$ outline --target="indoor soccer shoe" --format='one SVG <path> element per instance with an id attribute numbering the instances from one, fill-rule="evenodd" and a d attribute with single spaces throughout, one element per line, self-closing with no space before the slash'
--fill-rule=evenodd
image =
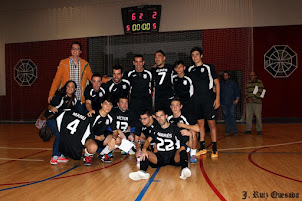
<path id="1" fill-rule="evenodd" d="M 213 158 L 217 158 L 218 156 L 218 151 L 214 152 L 212 151 L 211 157 Z"/>
<path id="2" fill-rule="evenodd" d="M 129 174 L 129 178 L 135 181 L 138 181 L 144 179 L 149 179 L 150 175 L 150 174 L 145 172 L 141 170 L 140 170 L 136 172 L 132 172 Z"/>
<path id="3" fill-rule="evenodd" d="M 127 152 L 123 151 L 121 151 L 121 155 L 127 155 Z"/>
<path id="4" fill-rule="evenodd" d="M 51 157 L 50 164 L 53 165 L 57 165 L 58 163 L 57 159 L 53 157 Z"/>
<path id="5" fill-rule="evenodd" d="M 207 150 L 205 149 L 200 149 L 196 154 L 196 156 L 203 155 L 207 153 Z"/>
<path id="6" fill-rule="evenodd" d="M 84 156 L 83 161 L 84 161 L 84 165 L 87 166 L 91 166 L 92 158 L 94 157 L 90 156 Z"/>
<path id="7" fill-rule="evenodd" d="M 189 168 L 187 167 L 185 168 L 183 168 L 181 172 L 180 178 L 184 180 L 185 180 L 189 177 L 191 176 L 191 172 Z"/>
<path id="8" fill-rule="evenodd" d="M 58 157 L 57 162 L 60 163 L 67 163 L 69 160 L 63 156 L 59 156 L 61 157 Z"/>
<path id="9" fill-rule="evenodd" d="M 192 155 L 194 156 L 190 156 L 190 163 L 192 164 L 196 164 L 197 162 L 197 160 L 196 155 Z"/>
<path id="10" fill-rule="evenodd" d="M 111 163 L 112 162 L 110 156 L 109 158 L 108 154 L 104 155 L 99 155 L 99 157 L 100 157 L 102 162 L 107 163 Z"/>
<path id="11" fill-rule="evenodd" d="M 108 156 L 111 158 L 115 158 L 113 156 L 113 152 L 109 152 L 111 153 L 108 153 Z"/>

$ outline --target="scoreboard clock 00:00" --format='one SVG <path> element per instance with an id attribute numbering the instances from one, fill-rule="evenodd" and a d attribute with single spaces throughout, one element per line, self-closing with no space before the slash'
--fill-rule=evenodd
<path id="1" fill-rule="evenodd" d="M 160 21 L 161 13 L 161 5 L 143 5 L 141 6 L 122 8 L 122 17 L 124 29 L 124 33 L 127 34 L 135 33 L 152 32 L 158 32 L 159 30 Z"/>

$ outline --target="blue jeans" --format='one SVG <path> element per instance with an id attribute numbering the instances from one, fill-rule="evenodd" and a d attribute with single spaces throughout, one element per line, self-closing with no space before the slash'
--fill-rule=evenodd
<path id="1" fill-rule="evenodd" d="M 236 105 L 234 104 L 230 104 L 226 105 L 221 105 L 225 120 L 226 126 L 226 132 L 230 132 L 232 128 L 233 132 L 237 132 L 236 119 L 235 111 L 236 107 Z"/>
<path id="2" fill-rule="evenodd" d="M 61 153 L 59 151 L 60 135 L 60 134 L 57 128 L 56 119 L 49 119 L 46 121 L 47 127 L 48 125 L 50 129 L 54 131 L 55 131 L 55 135 L 56 135 L 53 145 L 53 152 L 52 156 L 61 156 Z"/>

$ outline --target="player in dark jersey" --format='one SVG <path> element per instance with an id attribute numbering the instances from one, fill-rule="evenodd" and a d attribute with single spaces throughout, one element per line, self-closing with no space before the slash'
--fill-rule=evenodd
<path id="1" fill-rule="evenodd" d="M 191 49 L 191 54 L 192 60 L 196 64 L 188 68 L 189 75 L 193 82 L 194 90 L 193 102 L 194 104 L 194 110 L 200 131 L 200 149 L 196 155 L 206 154 L 205 144 L 204 140 L 205 134 L 205 119 L 206 119 L 210 128 L 210 132 L 212 141 L 212 157 L 218 157 L 217 146 L 217 132 L 215 119 L 217 114 L 217 110 L 220 105 L 220 85 L 218 77 L 215 69 L 213 65 L 209 64 L 204 64 L 202 60 L 203 56 L 203 52 L 200 47 L 195 47 Z M 216 94 L 213 90 L 215 84 Z"/>
<path id="2" fill-rule="evenodd" d="M 76 88 L 76 84 L 74 81 L 70 80 L 65 83 L 65 84 L 62 88 L 55 93 L 55 95 L 50 102 L 48 109 L 45 113 L 45 118 L 49 118 L 46 122 L 47 126 L 49 126 L 52 130 L 55 133 L 56 137 L 53 144 L 53 153 L 50 162 L 50 164 L 55 165 L 59 163 L 64 163 L 68 162 L 68 159 L 59 151 L 60 135 L 60 134 L 57 128 L 56 119 L 59 114 L 59 109 L 61 113 L 64 109 L 74 110 L 77 103 L 76 95 L 75 94 Z M 51 114 L 53 116 L 50 118 Z"/>
<path id="3" fill-rule="evenodd" d="M 135 124 L 136 121 L 133 114 L 128 108 L 128 98 L 126 97 L 121 97 L 120 99 L 119 97 L 119 102 L 117 103 L 118 107 L 113 108 L 110 114 L 113 118 L 113 122 L 110 127 L 110 130 L 113 131 L 113 135 L 116 139 L 116 145 L 119 145 L 122 139 L 126 139 L 132 142 L 134 142 L 134 138 Z M 126 155 L 126 153 L 122 151 L 122 155 Z M 132 152 L 131 150 L 131 154 L 134 154 L 133 150 Z"/>
<path id="4" fill-rule="evenodd" d="M 136 55 L 134 56 L 133 65 L 135 66 L 135 70 L 131 70 L 125 75 L 125 79 L 129 81 L 131 86 L 130 91 L 130 100 L 129 107 L 135 115 L 138 120 L 141 112 L 145 109 L 147 109 L 152 110 L 151 93 L 151 87 L 152 75 L 150 71 L 145 69 L 144 68 L 145 61 L 142 55 Z"/>
<path id="5" fill-rule="evenodd" d="M 187 144 L 187 146 L 191 148 L 190 153 L 190 162 L 193 164 L 197 163 L 196 153 L 197 145 L 197 132 L 199 132 L 199 128 L 196 121 L 188 114 L 182 114 L 182 110 L 181 110 L 183 106 L 181 100 L 177 97 L 176 97 L 172 99 L 170 107 L 173 114 L 167 118 L 167 121 L 172 124 L 176 125 L 181 128 L 183 128 L 183 124 L 186 125 L 188 130 L 184 129 L 181 129 L 181 134 L 184 135 L 189 136 L 190 138 L 189 142 L 185 144 Z"/>
<path id="6" fill-rule="evenodd" d="M 102 76 L 98 73 L 94 73 L 92 76 L 91 80 L 91 84 L 89 84 L 86 88 L 84 92 L 85 100 L 85 104 L 86 108 L 88 111 L 87 116 L 90 117 L 97 111 L 101 108 L 101 104 L 103 100 L 103 96 L 105 95 L 105 84 L 102 83 Z"/>
<path id="7" fill-rule="evenodd" d="M 183 105 L 182 111 L 185 113 L 193 112 L 192 111 L 193 108 L 191 108 L 192 103 L 190 101 L 194 93 L 194 89 L 192 80 L 187 76 L 185 74 L 185 70 L 186 68 L 183 61 L 180 60 L 175 62 L 174 69 L 177 74 L 172 76 L 172 81 L 174 89 L 174 97 L 179 97 Z"/>
<path id="8" fill-rule="evenodd" d="M 113 98 L 113 107 L 116 107 L 120 97 L 128 97 L 130 88 L 130 83 L 128 80 L 124 79 L 122 79 L 123 75 L 123 67 L 119 65 L 115 65 L 113 68 L 113 78 L 107 82 L 105 87 L 106 93 L 111 93 Z"/>
<path id="9" fill-rule="evenodd" d="M 154 89 L 155 95 L 154 100 L 155 111 L 156 111 L 160 108 L 165 110 L 167 114 L 171 114 L 170 107 L 170 101 L 173 97 L 174 94 L 172 85 L 172 81 L 173 67 L 165 63 L 165 58 L 166 60 L 165 54 L 162 50 L 158 50 L 155 54 L 155 59 L 156 67 L 151 69 L 152 70 L 152 74 L 153 80 L 152 82 L 155 90 Z"/>
<path id="10" fill-rule="evenodd" d="M 148 179 L 150 175 L 146 173 L 149 163 L 151 167 L 159 167 L 167 165 L 171 165 L 180 166 L 182 167 L 180 178 L 184 180 L 191 176 L 191 172 L 188 166 L 188 157 L 184 143 L 183 137 L 180 133 L 180 129 L 176 126 L 167 122 L 167 114 L 162 110 L 158 110 L 155 115 L 157 120 L 160 125 L 147 139 L 142 150 L 141 157 L 140 166 L 140 170 L 136 172 L 132 172 L 128 175 L 131 179 L 137 181 L 143 179 Z M 157 152 L 155 153 L 147 150 L 147 148 L 152 141 L 156 141 Z M 180 142 L 180 145 L 177 144 Z"/>
<path id="11" fill-rule="evenodd" d="M 101 109 L 94 114 L 91 119 L 91 125 L 93 133 L 89 138 L 92 140 L 88 142 L 93 146 L 97 143 L 97 148 L 99 148 L 104 149 L 99 153 L 98 158 L 100 159 L 104 162 L 108 163 L 112 162 L 108 154 L 114 147 L 116 138 L 113 137 L 111 133 L 107 132 L 109 126 L 112 125 L 113 119 L 111 115 L 108 113 L 111 111 L 112 107 L 112 100 L 113 102 L 111 95 L 109 94 L 110 95 L 104 97 L 104 101 L 101 105 Z M 87 154 L 86 151 L 84 157 L 85 155 L 84 161 L 85 165 L 90 165 L 94 152 L 93 153 L 93 154 Z"/>

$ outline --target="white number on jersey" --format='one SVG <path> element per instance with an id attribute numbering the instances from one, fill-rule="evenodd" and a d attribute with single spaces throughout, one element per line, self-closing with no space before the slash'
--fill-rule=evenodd
<path id="1" fill-rule="evenodd" d="M 174 142 L 170 139 L 168 139 L 156 138 L 161 142 L 157 143 L 157 150 L 160 151 L 170 151 L 174 149 Z M 169 144 L 165 145 L 165 142 Z"/>
<path id="2" fill-rule="evenodd" d="M 124 132 L 128 127 L 128 122 L 124 122 L 118 121 L 116 122 L 117 124 L 117 129 L 119 129 L 123 131 Z"/>
<path id="3" fill-rule="evenodd" d="M 66 128 L 70 130 L 70 134 L 74 134 L 76 132 L 77 128 L 78 124 L 79 126 L 80 120 L 79 119 L 75 119 L 75 120 L 69 123 Z"/>
<path id="4" fill-rule="evenodd" d="M 161 76 L 160 82 L 159 80 L 159 84 L 160 86 L 163 82 L 165 78 L 166 74 L 166 72 L 160 72 L 157 74 Z"/>

